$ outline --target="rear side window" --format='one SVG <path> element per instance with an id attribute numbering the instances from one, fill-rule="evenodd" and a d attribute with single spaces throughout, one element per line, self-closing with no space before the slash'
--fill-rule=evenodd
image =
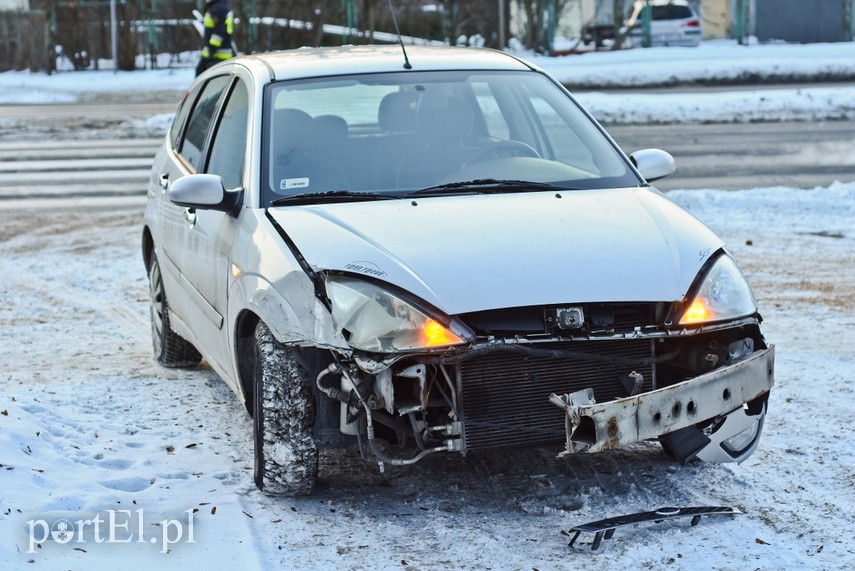
<path id="1" fill-rule="evenodd" d="M 180 144 L 180 139 L 183 132 L 183 128 L 187 117 L 199 93 L 199 89 L 197 88 L 185 93 L 174 118 L 169 133 L 169 140 L 174 148 L 178 148 Z"/>
<path id="2" fill-rule="evenodd" d="M 694 16 L 688 7 L 683 5 L 670 5 L 657 6 L 653 6 L 652 19 L 657 20 L 667 20 L 688 19 Z"/>
<path id="3" fill-rule="evenodd" d="M 207 169 L 208 173 L 222 176 L 226 188 L 235 188 L 241 186 L 242 182 L 247 140 L 248 102 L 248 92 L 245 83 L 238 78 L 230 94 L 211 144 L 211 151 Z"/>
<path id="4" fill-rule="evenodd" d="M 228 82 L 229 76 L 219 76 L 209 81 L 205 86 L 189 118 L 183 141 L 181 145 L 180 152 L 196 171 L 200 171 L 202 160 L 202 153 L 208 130 L 222 92 Z"/>

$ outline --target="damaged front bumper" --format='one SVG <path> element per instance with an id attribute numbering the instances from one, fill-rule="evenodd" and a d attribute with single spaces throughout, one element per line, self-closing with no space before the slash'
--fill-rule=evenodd
<path id="1" fill-rule="evenodd" d="M 774 383 L 774 346 L 754 352 L 739 361 L 679 383 L 645 393 L 596 404 L 592 388 L 563 395 L 551 394 L 550 401 L 566 412 L 566 450 L 562 455 L 584 451 L 596 452 L 650 439 L 690 427 L 717 417 L 735 417 L 743 415 L 744 405 L 767 395 Z M 732 457 L 738 461 L 745 458 L 747 454 Z M 762 423 L 762 415 L 751 422 Z"/>

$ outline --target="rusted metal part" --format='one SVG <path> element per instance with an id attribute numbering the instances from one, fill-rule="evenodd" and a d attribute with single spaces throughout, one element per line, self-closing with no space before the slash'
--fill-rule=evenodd
<path id="1" fill-rule="evenodd" d="M 733 411 L 768 392 L 774 384 L 774 345 L 767 349 L 754 352 L 738 362 L 674 385 L 649 392 L 604 403 L 594 403 L 593 392 L 589 389 L 570 394 L 550 396 L 550 401 L 565 410 L 567 439 L 565 454 L 583 451 L 598 452 L 653 438 Z"/>

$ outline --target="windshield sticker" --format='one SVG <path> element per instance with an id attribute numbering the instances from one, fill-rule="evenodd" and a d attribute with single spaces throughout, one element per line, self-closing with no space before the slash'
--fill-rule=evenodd
<path id="1" fill-rule="evenodd" d="M 282 179 L 280 182 L 280 190 L 287 190 L 299 188 L 307 188 L 310 184 L 310 180 L 307 176 L 302 178 L 294 178 Z"/>

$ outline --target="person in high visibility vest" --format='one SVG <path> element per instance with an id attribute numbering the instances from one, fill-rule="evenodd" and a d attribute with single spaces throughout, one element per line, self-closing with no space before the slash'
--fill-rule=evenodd
<path id="1" fill-rule="evenodd" d="M 205 4 L 204 21 L 204 45 L 202 49 L 201 59 L 196 69 L 197 76 L 216 63 L 229 59 L 235 55 L 232 40 L 232 36 L 234 32 L 234 15 L 230 8 L 228 0 L 210 0 Z"/>

